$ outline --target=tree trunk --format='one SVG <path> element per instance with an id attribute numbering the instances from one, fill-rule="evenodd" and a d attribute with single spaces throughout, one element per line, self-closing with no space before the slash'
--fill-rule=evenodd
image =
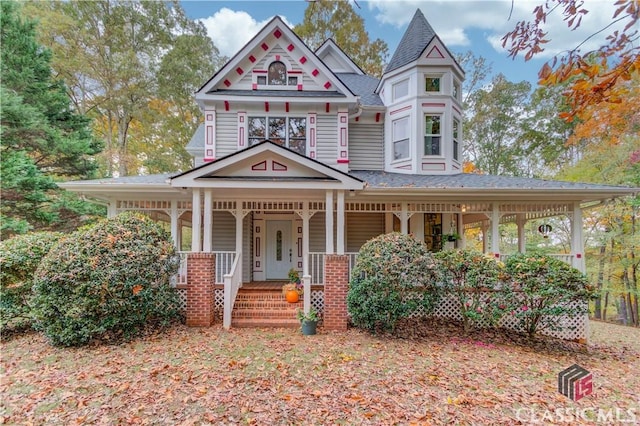
<path id="1" fill-rule="evenodd" d="M 604 276 L 605 260 L 606 250 L 606 246 L 607 245 L 603 244 L 600 246 L 597 279 L 597 297 L 595 300 L 594 318 L 598 319 L 602 319 L 602 296 Z"/>
<path id="2" fill-rule="evenodd" d="M 609 298 L 609 292 L 607 291 L 605 291 L 604 299 L 603 318 L 604 321 L 607 321 L 607 313 Z"/>
<path id="3" fill-rule="evenodd" d="M 623 293 L 619 298 L 618 307 L 619 320 L 621 321 L 623 325 L 627 325 L 628 323 L 628 319 L 626 305 L 626 299 Z"/>

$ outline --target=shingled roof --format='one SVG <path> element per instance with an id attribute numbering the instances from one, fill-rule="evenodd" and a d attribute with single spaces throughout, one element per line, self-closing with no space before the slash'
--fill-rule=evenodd
<path id="1" fill-rule="evenodd" d="M 418 8 L 412 19 L 385 71 L 386 73 L 402 67 L 417 60 L 426 47 L 436 35 L 435 32 L 420 10 Z"/>

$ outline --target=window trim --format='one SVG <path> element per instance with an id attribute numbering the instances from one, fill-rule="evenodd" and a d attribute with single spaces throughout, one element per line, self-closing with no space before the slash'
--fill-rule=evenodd
<path id="1" fill-rule="evenodd" d="M 409 96 L 409 84 L 410 80 L 411 79 L 407 78 L 393 84 L 392 87 L 392 101 L 396 101 L 405 98 Z M 404 86 L 404 87 L 406 91 L 407 92 L 400 96 L 398 96 L 396 92 L 397 91 L 396 89 Z"/>
<path id="2" fill-rule="evenodd" d="M 459 153 L 460 145 L 460 137 L 462 128 L 461 127 L 462 125 L 461 120 L 456 117 L 454 117 L 452 121 L 452 147 L 453 151 L 452 156 L 452 160 L 460 162 L 460 151 Z"/>
<path id="3" fill-rule="evenodd" d="M 306 116 L 279 114 L 267 114 L 263 115 L 257 115 L 247 116 L 247 145 L 252 146 L 264 140 L 272 140 L 270 136 L 270 128 L 269 124 L 272 119 L 277 119 L 284 118 L 285 122 L 284 128 L 285 130 L 284 140 L 285 139 L 284 147 L 292 150 L 306 156 L 308 155 L 308 125 Z M 294 150 L 290 146 L 290 120 L 292 119 L 304 120 L 304 153 Z M 252 139 L 260 139 L 258 138 L 252 138 L 250 131 L 250 122 L 255 119 L 260 119 L 264 120 L 265 126 L 265 135 L 263 139 L 252 144 Z M 301 141 L 302 137 L 297 137 L 292 139 Z"/>

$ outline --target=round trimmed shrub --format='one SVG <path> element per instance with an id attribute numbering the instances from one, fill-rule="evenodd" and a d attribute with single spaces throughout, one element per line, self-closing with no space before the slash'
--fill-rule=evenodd
<path id="1" fill-rule="evenodd" d="M 33 276 L 43 258 L 64 234 L 49 232 L 34 232 L 15 236 L 7 240 L 0 242 L 0 332 L 25 330 L 30 328 L 32 323 L 28 301 L 32 295 Z"/>
<path id="2" fill-rule="evenodd" d="M 348 312 L 354 325 L 374 332 L 378 330 L 393 331 L 398 321 L 420 311 L 424 314 L 430 313 L 439 296 L 438 275 L 434 258 L 422 243 L 411 236 L 399 233 L 392 233 L 379 236 L 368 241 L 360 249 L 356 264 L 352 271 L 347 299 Z"/>
<path id="3" fill-rule="evenodd" d="M 179 315 L 177 295 L 170 284 L 171 277 L 177 272 L 179 260 L 169 236 L 160 226 L 144 215 L 128 212 L 77 231 L 61 241 L 43 260 L 34 277 L 32 309 L 36 328 L 44 333 L 53 345 L 72 346 L 85 344 L 95 340 L 110 341 L 130 338 L 138 334 L 149 324 L 164 325 Z"/>
<path id="4" fill-rule="evenodd" d="M 547 330 L 559 331 L 563 329 L 561 317 L 566 317 L 570 318 L 588 313 L 588 301 L 596 296 L 595 288 L 590 284 L 584 274 L 567 263 L 553 257 L 537 253 L 520 253 L 509 256 L 506 261 L 506 269 L 511 281 L 511 315 L 518 319 L 520 327 L 532 338 L 538 331 Z"/>

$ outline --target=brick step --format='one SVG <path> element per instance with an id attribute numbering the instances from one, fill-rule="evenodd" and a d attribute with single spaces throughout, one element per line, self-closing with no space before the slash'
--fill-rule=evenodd
<path id="1" fill-rule="evenodd" d="M 269 300 L 286 302 L 285 296 L 281 294 L 262 294 L 264 293 L 256 294 L 241 294 L 239 293 L 236 297 L 236 301 L 242 301 L 265 300 Z"/>
<path id="2" fill-rule="evenodd" d="M 234 310 L 242 309 L 249 310 L 278 310 L 294 312 L 295 313 L 298 308 L 303 308 L 303 303 L 299 302 L 294 304 L 286 303 L 288 302 L 270 301 L 236 301 L 234 306 Z"/>
<path id="3" fill-rule="evenodd" d="M 281 318 L 285 319 L 296 318 L 296 311 L 278 310 L 270 310 L 234 309 L 232 314 L 232 318 L 269 318 L 274 319 Z"/>
<path id="4" fill-rule="evenodd" d="M 258 328 L 262 327 L 267 328 L 290 328 L 292 329 L 300 327 L 300 323 L 295 319 L 292 320 L 278 319 L 250 318 L 232 318 L 232 327 L 236 327 L 240 328 L 244 327 L 251 328 Z"/>

